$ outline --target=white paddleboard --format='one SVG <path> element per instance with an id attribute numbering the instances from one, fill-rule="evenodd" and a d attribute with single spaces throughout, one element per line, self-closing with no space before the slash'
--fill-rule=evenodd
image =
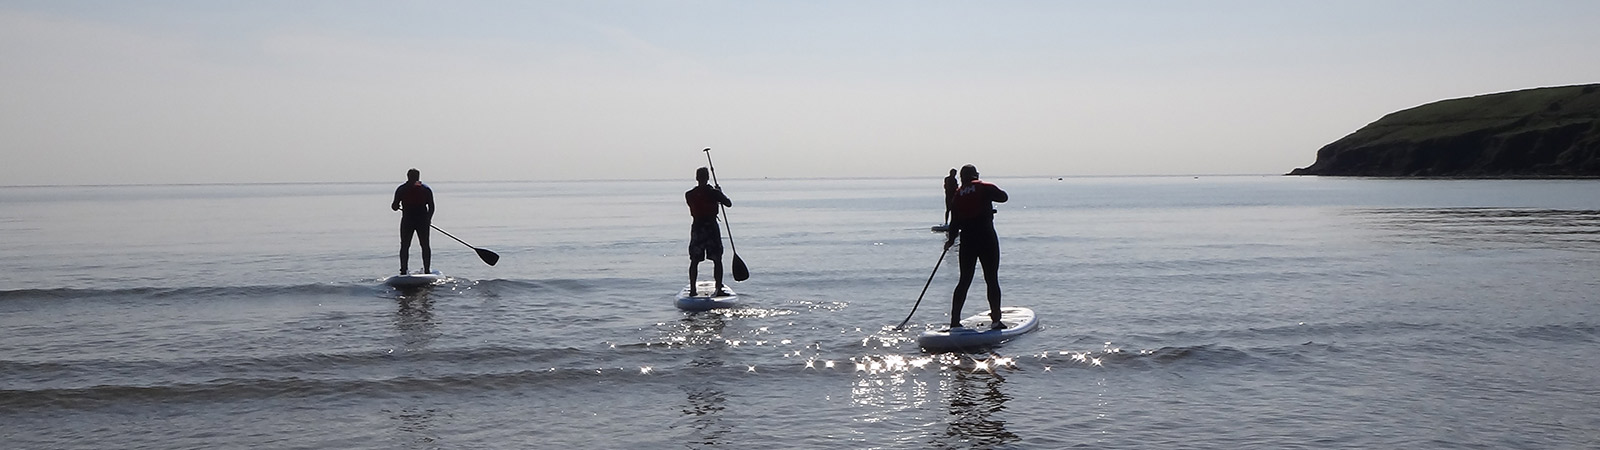
<path id="1" fill-rule="evenodd" d="M 983 308 L 983 312 L 961 320 L 962 327 L 946 330 L 931 330 L 923 332 L 917 339 L 918 345 L 925 349 L 938 351 L 943 350 L 971 350 L 997 345 L 1034 330 L 1037 326 L 1036 316 L 1032 310 L 1024 307 L 1001 307 L 1001 322 L 1007 327 L 999 330 L 989 329 L 991 323 L 988 308 Z"/>
<path id="2" fill-rule="evenodd" d="M 391 276 L 384 280 L 384 284 L 392 287 L 401 288 L 414 288 L 433 285 L 441 283 L 447 279 L 438 271 L 436 270 L 430 273 L 425 273 L 419 272 L 411 274 Z"/>
<path id="3" fill-rule="evenodd" d="M 676 297 L 676 306 L 680 309 L 688 311 L 703 311 L 721 308 L 728 308 L 737 304 L 738 296 L 725 283 L 724 290 L 729 295 L 715 296 L 715 281 L 698 281 L 695 286 L 685 286 Z"/>

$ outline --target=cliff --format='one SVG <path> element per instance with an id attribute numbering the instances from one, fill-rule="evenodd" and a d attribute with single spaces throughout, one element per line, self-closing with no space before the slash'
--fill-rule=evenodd
<path id="1" fill-rule="evenodd" d="M 1318 150 L 1314 164 L 1293 170 L 1289 175 L 1510 178 L 1533 177 L 1600 177 L 1600 84 L 1532 89 L 1445 100 L 1392 113 Z"/>

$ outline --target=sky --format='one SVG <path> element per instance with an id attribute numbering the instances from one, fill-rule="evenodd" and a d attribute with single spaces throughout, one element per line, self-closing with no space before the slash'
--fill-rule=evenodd
<path id="1" fill-rule="evenodd" d="M 402 181 L 407 168 L 419 168 L 425 181 L 691 179 L 710 147 L 720 178 L 941 177 L 951 168 L 974 163 L 987 177 L 1278 174 L 1313 163 L 1317 149 L 1393 111 L 1444 99 L 1545 86 L 1599 83 L 1600 2 L 1547 0 L 1133 1 L 479 1 L 0 0 L 0 185 L 31 185 Z"/>

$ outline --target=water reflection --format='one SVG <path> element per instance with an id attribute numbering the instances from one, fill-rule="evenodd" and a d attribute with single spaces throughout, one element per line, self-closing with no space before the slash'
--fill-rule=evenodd
<path id="1" fill-rule="evenodd" d="M 724 423 L 723 414 L 726 407 L 727 393 L 713 382 L 705 384 L 687 384 L 680 386 L 686 392 L 687 402 L 682 412 L 689 421 L 687 425 L 691 433 L 686 443 L 691 447 L 705 446 L 712 447 L 725 443 L 725 435 L 731 431 L 731 426 Z"/>
<path id="2" fill-rule="evenodd" d="M 855 405 L 871 407 L 873 412 L 862 418 L 863 422 L 870 423 L 878 421 L 889 415 L 883 413 L 923 407 L 928 401 L 929 393 L 928 383 L 919 379 L 910 373 L 902 371 L 888 371 L 868 372 L 857 379 L 852 387 L 852 401 Z"/>
<path id="3" fill-rule="evenodd" d="M 667 342 L 672 345 L 719 348 L 729 343 L 722 336 L 728 322 L 720 311 L 710 311 L 683 316 L 669 333 L 667 337 Z"/>
<path id="4" fill-rule="evenodd" d="M 691 448 L 716 447 L 725 444 L 726 436 L 731 430 L 731 425 L 725 423 L 723 415 L 726 408 L 727 394 L 713 373 L 726 366 L 726 351 L 728 347 L 722 337 L 727 322 L 721 314 L 691 314 L 682 319 L 672 342 L 696 347 L 696 353 L 686 368 L 691 374 L 690 381 L 679 386 L 686 394 L 686 404 L 682 410 L 689 430 L 685 445 Z"/>
<path id="5" fill-rule="evenodd" d="M 420 289 L 401 292 L 396 298 L 398 308 L 393 322 L 400 334 L 402 347 L 407 350 L 425 347 L 438 337 L 437 325 L 432 312 L 433 301 L 431 297 L 431 289 L 424 288 Z"/>
<path id="6" fill-rule="evenodd" d="M 996 354 L 939 353 L 911 356 L 893 354 L 857 356 L 840 362 L 837 371 L 854 371 L 857 377 L 851 389 L 852 403 L 863 411 L 855 420 L 864 425 L 902 420 L 909 414 L 930 425 L 944 422 L 944 430 L 935 432 L 921 427 L 915 433 L 894 440 L 924 441 L 938 448 L 988 448 L 1020 440 L 995 414 L 1003 411 L 1010 396 L 1004 392 L 1005 372 L 1019 369 L 1014 358 Z M 808 368 L 822 365 L 809 363 Z M 945 408 L 937 408 L 942 401 Z"/>
<path id="7" fill-rule="evenodd" d="M 413 407 L 396 410 L 385 410 L 397 424 L 398 437 L 401 441 L 397 447 L 402 448 L 433 449 L 441 448 L 440 443 L 441 439 L 435 429 L 435 416 L 438 412 L 433 409 Z"/>
<path id="8" fill-rule="evenodd" d="M 941 384 L 945 396 L 948 414 L 946 432 L 938 442 L 946 447 L 959 446 L 981 448 L 991 448 L 1019 440 L 1018 436 L 1006 429 L 1006 423 L 993 415 L 1005 410 L 1005 404 L 1012 398 L 1003 391 L 1004 377 L 997 373 L 961 371 L 953 371 Z"/>

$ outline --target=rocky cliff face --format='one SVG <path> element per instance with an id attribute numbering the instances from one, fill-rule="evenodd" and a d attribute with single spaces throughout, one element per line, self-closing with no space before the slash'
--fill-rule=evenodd
<path id="1" fill-rule="evenodd" d="M 1446 100 L 1394 112 L 1318 150 L 1315 164 L 1293 170 L 1289 175 L 1376 176 L 1387 177 L 1470 177 L 1493 178 L 1534 177 L 1600 177 L 1600 84 L 1531 89 Z"/>

